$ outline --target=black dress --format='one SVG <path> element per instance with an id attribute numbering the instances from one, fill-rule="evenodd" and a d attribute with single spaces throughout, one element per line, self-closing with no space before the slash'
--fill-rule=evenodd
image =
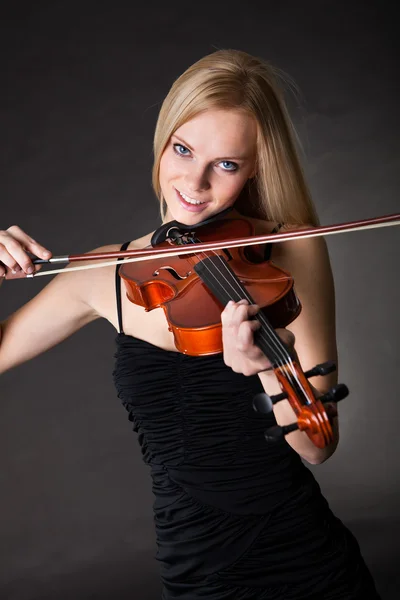
<path id="1" fill-rule="evenodd" d="M 224 364 L 222 355 L 194 357 L 163 350 L 149 343 L 125 334 L 118 333 L 114 379 L 118 394 L 137 433 L 144 461 L 150 466 L 155 499 L 153 507 L 158 551 L 156 557 L 160 563 L 164 600 L 375 600 L 380 600 L 354 536 L 331 511 L 314 477 L 285 440 L 269 445 L 264 438 L 264 430 L 276 423 L 273 415 L 261 415 L 252 409 L 252 398 L 263 390 L 258 376 L 247 377 L 236 373 Z M 120 279 L 117 275 L 117 300 L 119 321 L 121 329 Z"/>

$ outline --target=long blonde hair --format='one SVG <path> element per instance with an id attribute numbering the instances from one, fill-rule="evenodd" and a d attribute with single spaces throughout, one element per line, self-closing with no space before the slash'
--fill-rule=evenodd
<path id="1" fill-rule="evenodd" d="M 243 110 L 255 118 L 258 125 L 256 175 L 246 183 L 235 204 L 241 214 L 254 218 L 270 220 L 278 223 L 319 225 L 318 219 L 304 175 L 297 150 L 298 139 L 284 99 L 284 90 L 280 83 L 283 73 L 262 59 L 250 55 L 242 51 L 227 49 L 214 52 L 202 58 L 187 69 L 173 84 L 161 107 L 156 126 L 154 138 L 154 160 L 152 178 L 153 188 L 160 202 L 161 214 L 164 219 L 164 202 L 159 179 L 160 161 L 171 136 L 180 126 L 207 109 L 218 108 Z"/>

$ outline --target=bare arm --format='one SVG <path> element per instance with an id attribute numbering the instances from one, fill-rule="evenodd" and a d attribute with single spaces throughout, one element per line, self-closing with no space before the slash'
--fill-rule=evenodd
<path id="1" fill-rule="evenodd" d="M 1 323 L 0 360 L 0 373 L 10 369 L 46 351 L 62 341 L 87 324 L 101 316 L 98 311 L 96 301 L 105 289 L 112 285 L 112 273 L 109 268 L 75 272 L 67 267 L 62 274 L 58 275 L 31 300 Z M 8 245 L 7 253 L 14 259 L 6 257 L 7 261 L 3 260 L 3 265 L 7 265 L 6 274 L 11 273 L 11 268 L 18 264 L 26 271 L 29 265 L 24 252 L 14 244 Z M 115 250 L 117 246 L 101 247 L 92 251 Z M 5 285 L 18 285 L 7 281 Z"/>
<path id="2" fill-rule="evenodd" d="M 335 326 L 335 314 L 334 287 L 327 248 L 324 239 L 313 238 L 282 243 L 276 246 L 272 261 L 293 275 L 295 283 L 295 290 L 302 304 L 302 311 L 297 319 L 287 327 L 295 336 L 295 346 L 302 369 L 307 370 L 320 363 L 330 360 L 337 361 Z M 225 362 L 236 371 L 249 375 L 258 373 L 265 390 L 269 395 L 279 394 L 281 390 L 278 382 L 273 372 L 265 372 L 270 363 L 253 343 L 253 333 L 257 326 L 256 322 L 247 320 L 255 313 L 251 307 L 237 305 L 226 309 L 223 314 L 224 354 Z M 287 442 L 308 462 L 315 464 L 325 461 L 336 449 L 338 441 L 338 425 L 336 417 L 333 421 L 334 441 L 330 446 L 322 450 L 317 448 L 304 432 L 296 431 L 286 437 Z M 283 400 L 274 406 L 274 413 L 278 424 L 285 425 L 296 422 L 295 414 L 288 400 Z M 325 377 L 315 377 L 310 381 L 318 394 L 327 391 L 337 382 L 337 374 L 333 373 Z M 285 341 L 290 343 L 287 332 L 280 330 L 280 334 Z"/>
<path id="3" fill-rule="evenodd" d="M 87 300 L 86 290 L 80 286 L 87 284 L 76 274 L 66 272 L 55 277 L 39 294 L 1 323 L 0 368 L 0 373 L 10 369 L 44 352 L 64 340 L 85 325 L 97 317 Z"/>
<path id="4" fill-rule="evenodd" d="M 273 257 L 274 262 L 291 273 L 294 279 L 296 292 L 302 305 L 302 310 L 298 318 L 286 328 L 295 335 L 295 346 L 299 361 L 304 372 L 317 364 L 331 360 L 337 363 L 334 285 L 326 242 L 323 238 L 298 239 L 278 245 Z M 286 437 L 287 441 L 304 459 L 313 464 L 318 464 L 328 459 L 336 449 L 339 439 L 338 420 L 336 416 L 333 420 L 334 440 L 326 449 L 317 449 L 304 432 L 294 432 Z M 284 400 L 274 407 L 274 413 L 278 423 L 283 426 L 296 421 L 295 415 L 288 401 Z M 314 377 L 310 381 L 317 394 L 326 392 L 337 383 L 337 371 L 325 376 Z M 276 380 L 269 372 L 260 374 L 261 381 L 268 394 L 281 393 Z"/>

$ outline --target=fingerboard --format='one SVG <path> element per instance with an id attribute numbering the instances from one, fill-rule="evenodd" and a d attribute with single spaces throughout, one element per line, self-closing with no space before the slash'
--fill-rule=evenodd
<path id="1" fill-rule="evenodd" d="M 235 302 L 245 299 L 251 304 L 255 304 L 253 299 L 231 268 L 228 264 L 225 258 L 220 255 L 215 255 L 206 258 L 200 261 L 195 265 L 194 269 L 206 286 L 217 299 L 225 306 L 231 300 Z M 261 323 L 260 329 L 255 332 L 254 339 L 256 345 L 260 348 L 275 367 L 281 366 L 287 362 L 288 352 L 282 341 L 280 339 L 264 314 L 259 314 L 253 317 Z"/>

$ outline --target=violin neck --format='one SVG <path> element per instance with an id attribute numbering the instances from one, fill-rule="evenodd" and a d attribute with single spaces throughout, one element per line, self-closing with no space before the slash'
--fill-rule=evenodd
<path id="1" fill-rule="evenodd" d="M 196 272 L 206 286 L 221 303 L 224 307 L 230 301 L 238 302 L 243 299 L 247 300 L 249 304 L 255 304 L 254 300 L 228 264 L 225 258 L 216 254 L 203 259 L 194 266 Z M 264 314 L 260 311 L 254 318 L 260 322 L 261 326 L 254 335 L 255 342 L 260 348 L 271 362 L 274 368 L 286 364 L 289 359 L 288 351 Z"/>

